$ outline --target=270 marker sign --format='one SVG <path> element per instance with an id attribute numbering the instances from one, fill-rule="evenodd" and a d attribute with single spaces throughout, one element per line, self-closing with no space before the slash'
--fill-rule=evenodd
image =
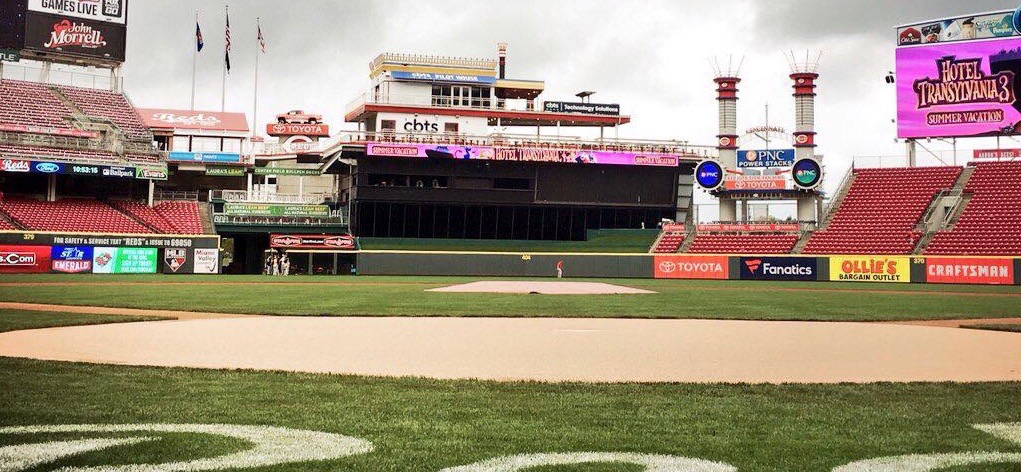
<path id="1" fill-rule="evenodd" d="M 332 433 L 266 426 L 219 424 L 86 424 L 19 426 L 0 428 L 0 434 L 29 435 L 33 434 L 76 433 L 75 439 L 5 446 L 0 448 L 0 472 L 20 472 L 84 453 L 157 441 L 159 433 L 184 433 L 218 435 L 241 440 L 253 446 L 248 450 L 196 460 L 154 464 L 140 464 L 131 466 L 65 467 L 62 472 L 111 472 L 125 470 L 153 472 L 182 472 L 253 468 L 305 462 L 334 460 L 373 452 L 375 448 L 371 442 L 360 438 Z M 638 465 L 651 472 L 737 472 L 737 468 L 727 463 L 680 456 L 623 452 L 564 452 L 509 455 L 444 469 L 439 472 L 511 472 L 545 466 L 599 463 L 622 463 Z M 833 468 L 831 472 L 927 472 L 950 467 L 983 464 L 1021 464 L 1021 452 L 962 452 L 958 453 L 914 454 L 860 460 Z M 1021 446 L 1021 423 L 973 424 L 975 429 Z M 104 437 L 112 433 L 139 433 L 143 435 L 125 437 Z M 92 439 L 79 439 L 82 433 L 97 433 L 105 436 Z"/>

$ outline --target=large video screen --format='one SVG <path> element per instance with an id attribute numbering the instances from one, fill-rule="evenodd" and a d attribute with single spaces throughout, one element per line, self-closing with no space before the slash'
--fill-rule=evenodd
<path id="1" fill-rule="evenodd" d="M 1018 99 L 1021 76 L 1021 38 L 1013 38 L 940 43 L 901 47 L 896 50 L 896 60 L 898 137 L 905 139 L 936 137 L 968 137 L 1021 134 L 1021 103 Z"/>
<path id="2" fill-rule="evenodd" d="M 123 62 L 125 58 L 126 27 L 119 24 L 86 19 L 67 15 L 55 15 L 33 12 L 28 12 L 26 18 L 25 49 L 53 56 L 87 57 L 108 61 Z"/>

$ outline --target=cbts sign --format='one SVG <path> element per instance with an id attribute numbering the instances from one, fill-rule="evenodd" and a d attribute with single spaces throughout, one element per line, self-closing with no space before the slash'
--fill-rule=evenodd
<path id="1" fill-rule="evenodd" d="M 616 116 L 620 115 L 620 108 L 619 104 L 603 104 L 591 103 L 569 102 L 552 101 L 548 102 L 544 102 L 544 111 L 550 113 L 567 113 L 597 115 L 605 115 Z"/>
<path id="2" fill-rule="evenodd" d="M 789 167 L 793 166 L 795 158 L 795 149 L 779 149 L 777 150 L 741 150 L 737 151 L 737 166 L 740 168 L 770 168 Z"/>
<path id="3" fill-rule="evenodd" d="M 818 263 L 816 258 L 800 257 L 741 257 L 739 262 L 740 272 L 740 278 L 744 280 L 786 280 L 809 281 L 817 280 L 818 272 Z"/>

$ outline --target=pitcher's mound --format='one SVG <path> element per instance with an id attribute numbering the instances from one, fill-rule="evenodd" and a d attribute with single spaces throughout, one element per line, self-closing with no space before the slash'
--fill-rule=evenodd
<path id="1" fill-rule="evenodd" d="M 570 295 L 617 294 L 644 294 L 657 293 L 652 291 L 623 286 L 601 283 L 590 282 L 532 281 L 480 281 L 470 283 L 432 289 L 427 291 L 442 292 L 473 293 L 528 293 Z"/>

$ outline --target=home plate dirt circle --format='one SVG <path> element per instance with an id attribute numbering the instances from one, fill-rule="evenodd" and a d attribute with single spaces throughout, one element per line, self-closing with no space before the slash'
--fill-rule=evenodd
<path id="1" fill-rule="evenodd" d="M 894 381 L 1021 381 L 1021 334 L 881 323 L 792 322 L 680 320 L 516 318 L 297 317 L 266 317 L 129 323 L 16 331 L 0 334 L 0 356 L 131 365 L 253 369 L 383 376 L 420 376 L 429 378 L 606 382 L 792 382 L 815 383 Z"/>
<path id="2" fill-rule="evenodd" d="M 590 295 L 613 294 L 651 294 L 656 292 L 642 289 L 605 283 L 585 282 L 535 281 L 478 281 L 469 283 L 431 289 L 426 290 L 431 292 L 480 293 L 526 293 L 561 295 Z"/>

